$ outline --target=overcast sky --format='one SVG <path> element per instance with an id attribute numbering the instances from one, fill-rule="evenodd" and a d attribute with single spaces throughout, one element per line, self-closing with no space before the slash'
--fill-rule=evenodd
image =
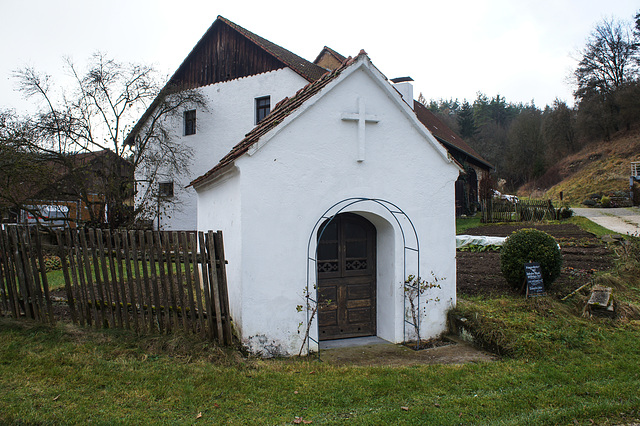
<path id="1" fill-rule="evenodd" d="M 357 54 L 360 49 L 365 49 L 374 63 L 388 78 L 410 75 L 414 80 L 415 98 L 421 91 L 427 99 L 452 98 L 474 100 L 478 91 L 492 97 L 499 93 L 510 102 L 534 102 L 539 108 L 551 103 L 557 97 L 572 104 L 572 87 L 567 83 L 576 64 L 576 53 L 584 44 L 595 24 L 604 18 L 631 19 L 640 8 L 635 0 L 484 0 L 378 2 L 368 1 L 315 1 L 191 0 L 111 0 L 104 2 L 85 0 L 0 0 L 0 108 L 13 108 L 22 113 L 31 108 L 18 92 L 11 72 L 28 65 L 59 78 L 63 57 L 68 56 L 81 65 L 93 52 L 102 51 L 119 60 L 152 64 L 165 76 L 171 75 L 215 19 L 218 14 L 312 62 L 325 44 L 346 56 Z"/>

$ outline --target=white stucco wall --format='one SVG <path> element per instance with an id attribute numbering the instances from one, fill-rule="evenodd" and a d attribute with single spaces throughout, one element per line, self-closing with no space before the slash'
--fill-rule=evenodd
<path id="1" fill-rule="evenodd" d="M 428 277 L 431 271 L 442 280 L 442 289 L 431 294 L 441 301 L 428 303 L 421 337 L 426 338 L 440 334 L 446 327 L 446 312 L 455 302 L 455 215 L 454 184 L 458 174 L 458 168 L 448 161 L 417 131 L 410 119 L 391 98 L 398 93 L 383 90 L 365 71 L 356 71 L 343 80 L 250 156 L 245 154 L 235 162 L 238 172 L 228 183 L 206 189 L 200 188 L 198 229 L 224 229 L 226 245 L 238 258 L 228 255 L 229 287 L 238 286 L 242 290 L 233 292 L 241 300 L 233 300 L 234 312 L 242 311 L 241 322 L 234 318 L 243 343 L 252 350 L 267 355 L 297 355 L 302 343 L 306 313 L 296 311 L 296 306 L 305 304 L 304 294 L 307 272 L 307 249 L 310 236 L 323 212 L 335 203 L 350 197 L 380 198 L 394 203 L 408 214 L 419 233 L 421 276 Z M 380 337 L 393 342 L 403 341 L 403 319 L 404 247 L 400 230 L 392 215 L 380 205 L 365 201 L 347 209 L 368 218 L 377 229 L 377 332 Z M 366 160 L 357 163 L 358 142 L 357 123 L 341 121 L 341 113 L 357 111 L 359 96 L 364 96 L 368 113 L 377 115 L 380 122 L 366 125 Z M 241 197 L 239 226 L 231 227 L 224 211 L 205 219 L 202 211 L 216 205 L 213 199 L 233 191 L 222 188 L 233 181 L 238 183 L 236 197 Z M 417 264 L 414 256 L 407 254 L 407 274 L 417 274 Z M 403 221 L 405 233 L 411 232 L 409 222 Z M 317 328 L 314 324 L 311 335 L 317 338 Z M 238 262 L 242 267 L 230 269 L 233 262 Z M 316 236 L 312 235 L 313 251 Z"/>
<path id="2" fill-rule="evenodd" d="M 255 99 L 259 97 L 271 96 L 271 109 L 282 99 L 293 94 L 309 82 L 287 67 L 278 70 L 203 87 L 199 89 L 207 100 L 208 111 L 196 110 L 196 135 L 183 136 L 183 120 L 177 120 L 171 125 L 175 130 L 173 136 L 178 143 L 185 144 L 192 149 L 193 153 L 190 166 L 179 179 L 175 179 L 173 204 L 161 212 L 160 227 L 164 230 L 191 230 L 196 228 L 197 224 L 196 214 L 197 210 L 196 195 L 193 187 L 185 188 L 193 179 L 205 173 L 223 157 L 255 126 Z M 144 189 L 144 183 L 140 183 L 140 189 Z M 158 225 L 155 219 L 154 226 Z"/>

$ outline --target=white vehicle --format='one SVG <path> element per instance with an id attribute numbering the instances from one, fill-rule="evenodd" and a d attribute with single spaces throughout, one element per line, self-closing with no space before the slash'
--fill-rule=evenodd
<path id="1" fill-rule="evenodd" d="M 69 214 L 69 207 L 62 205 L 33 205 L 29 206 L 25 206 L 27 210 L 21 210 L 19 223 L 30 225 L 40 224 L 44 226 L 53 228 L 64 227 L 67 225 Z M 37 212 L 37 216 L 33 214 Z"/>
<path id="2" fill-rule="evenodd" d="M 494 190 L 494 197 L 506 200 L 511 202 L 515 204 L 519 202 L 519 198 L 515 195 L 511 195 L 503 194 L 496 190 Z"/>

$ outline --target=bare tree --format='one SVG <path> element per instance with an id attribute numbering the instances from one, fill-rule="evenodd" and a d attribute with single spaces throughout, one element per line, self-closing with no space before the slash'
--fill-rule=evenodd
<path id="1" fill-rule="evenodd" d="M 124 169 L 146 169 L 145 179 L 153 180 L 153 174 L 160 170 L 166 175 L 181 175 L 192 153 L 188 148 L 176 142 L 170 130 L 172 121 L 180 117 L 185 109 L 196 108 L 206 109 L 205 98 L 196 90 L 184 90 L 160 85 L 155 71 L 149 66 L 118 62 L 101 53 L 96 53 L 89 61 L 85 71 L 81 72 L 71 60 L 65 58 L 65 67 L 72 78 L 72 87 L 55 90 L 50 77 L 27 67 L 16 72 L 21 91 L 29 98 L 41 101 L 42 108 L 32 119 L 32 144 L 44 153 L 54 157 L 68 172 L 83 173 L 82 168 L 78 166 L 78 155 L 109 150 L 113 159 L 100 165 L 101 170 L 97 179 L 95 167 L 91 171 L 94 175 L 88 178 L 86 169 L 83 175 L 69 179 L 65 186 L 69 191 L 76 192 L 88 207 L 97 203 L 107 204 L 122 220 L 124 207 L 132 197 L 134 190 L 133 173 L 123 171 L 123 162 L 131 166 Z M 138 207 L 129 217 L 140 216 L 149 205 L 143 197 L 153 197 L 153 193 L 146 193 L 139 197 Z M 89 208 L 93 220 L 100 221 L 98 210 Z M 104 196 L 99 199 L 91 195 L 97 190 Z"/>
<path id="2" fill-rule="evenodd" d="M 633 31 L 629 23 L 611 19 L 606 19 L 598 23 L 588 39 L 586 45 L 580 52 L 582 58 L 579 63 L 574 75 L 576 79 L 577 87 L 575 94 L 578 99 L 583 99 L 597 93 L 611 93 L 626 82 L 636 76 L 635 57 L 638 47 L 633 35 Z"/>
<path id="3" fill-rule="evenodd" d="M 0 112 L 0 208 L 2 219 L 7 219 L 21 210 L 29 210 L 27 194 L 35 193 L 53 179 L 53 171 L 48 156 L 43 155 L 31 142 L 33 138 L 33 126 L 27 118 L 18 117 L 13 111 L 4 110 Z"/>

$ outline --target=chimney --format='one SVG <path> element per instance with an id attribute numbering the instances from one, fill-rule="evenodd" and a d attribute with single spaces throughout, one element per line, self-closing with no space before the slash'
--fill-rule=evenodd
<path id="1" fill-rule="evenodd" d="M 407 104 L 413 109 L 413 86 L 412 82 L 414 81 L 412 78 L 407 76 L 408 77 L 399 77 L 390 80 L 394 85 L 395 89 L 400 93 Z"/>

